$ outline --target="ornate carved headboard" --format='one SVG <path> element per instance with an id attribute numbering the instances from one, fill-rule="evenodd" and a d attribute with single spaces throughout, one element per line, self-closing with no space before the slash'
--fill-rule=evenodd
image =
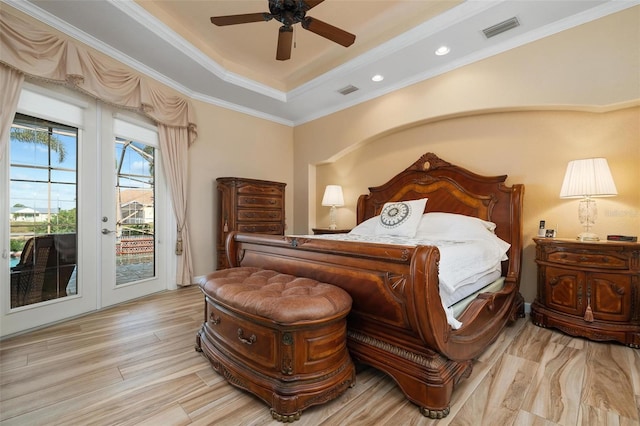
<path id="1" fill-rule="evenodd" d="M 379 214 L 385 202 L 428 198 L 424 212 L 443 212 L 454 213 L 477 217 L 496 223 L 496 234 L 502 239 L 510 243 L 512 247 L 509 257 L 520 263 L 522 244 L 522 199 L 524 188 L 521 184 L 505 186 L 507 175 L 491 176 L 482 176 L 447 162 L 432 153 L 426 153 L 409 167 L 383 185 L 369 188 L 370 193 L 359 196 L 357 207 L 357 224 Z"/>

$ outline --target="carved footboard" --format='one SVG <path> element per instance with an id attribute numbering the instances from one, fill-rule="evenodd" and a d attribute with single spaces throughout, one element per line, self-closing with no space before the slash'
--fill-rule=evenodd
<path id="1" fill-rule="evenodd" d="M 353 300 L 352 311 L 348 318 L 348 345 L 354 359 L 378 368 L 393 377 L 408 399 L 420 406 L 423 413 L 431 417 L 442 417 L 447 414 L 452 391 L 457 382 L 470 374 L 473 358 L 482 352 L 497 336 L 513 313 L 518 288 L 509 283 L 502 292 L 472 303 L 465 313 L 463 328 L 454 330 L 449 326 L 439 298 L 438 273 L 439 250 L 432 246 L 409 247 L 345 242 L 303 238 L 231 233 L 227 241 L 227 252 L 231 266 L 256 266 L 298 276 L 304 276 L 339 286 L 349 292 Z"/>

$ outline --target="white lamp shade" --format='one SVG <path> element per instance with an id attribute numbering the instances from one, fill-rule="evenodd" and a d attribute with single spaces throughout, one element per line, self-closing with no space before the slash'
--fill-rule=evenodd
<path id="1" fill-rule="evenodd" d="M 560 193 L 561 198 L 604 197 L 617 195 L 617 190 L 614 182 L 606 158 L 590 158 L 571 161 L 568 164 Z"/>
<path id="2" fill-rule="evenodd" d="M 322 206 L 344 206 L 344 201 L 343 194 L 341 186 L 337 185 L 327 185 L 325 189 L 324 195 L 322 201 Z"/>

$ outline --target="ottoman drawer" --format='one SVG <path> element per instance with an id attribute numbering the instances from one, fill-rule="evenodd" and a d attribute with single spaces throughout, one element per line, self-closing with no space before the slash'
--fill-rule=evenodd
<path id="1" fill-rule="evenodd" d="M 265 371 L 273 370 L 278 368 L 276 343 L 278 336 L 276 331 L 245 320 L 207 298 L 207 318 L 206 329 L 211 338 L 222 350 L 226 350 L 234 357 L 258 370 Z"/>

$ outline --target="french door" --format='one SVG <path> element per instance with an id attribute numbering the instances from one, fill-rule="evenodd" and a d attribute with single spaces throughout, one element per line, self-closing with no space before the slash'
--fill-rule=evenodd
<path id="1" fill-rule="evenodd" d="M 103 108 L 101 116 L 103 135 L 102 152 L 100 237 L 102 278 L 101 295 L 102 306 L 110 305 L 166 289 L 166 272 L 165 234 L 169 212 L 158 146 L 157 132 L 151 127 L 119 115 L 115 115 L 109 109 Z"/>
<path id="2" fill-rule="evenodd" d="M 166 277 L 176 275 L 167 229 L 174 225 L 161 167 L 157 136 L 154 126 L 141 117 L 124 113 L 62 88 L 43 88 L 27 84 L 21 96 L 9 143 L 0 163 L 1 191 L 0 195 L 1 243 L 0 282 L 1 336 L 45 325 L 168 288 Z"/>

